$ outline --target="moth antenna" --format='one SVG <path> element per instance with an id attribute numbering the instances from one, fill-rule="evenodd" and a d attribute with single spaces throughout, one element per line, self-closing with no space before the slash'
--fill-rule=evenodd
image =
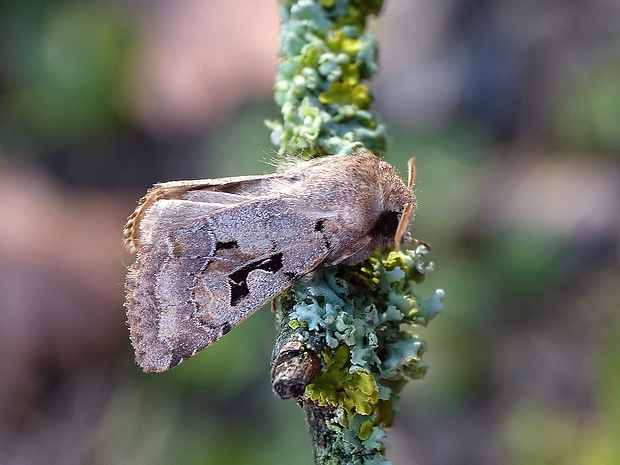
<path id="1" fill-rule="evenodd" d="M 403 207 L 403 211 L 395 235 L 395 250 L 399 253 L 401 243 L 407 227 L 413 208 L 413 204 L 407 202 Z M 415 182 L 416 174 L 416 158 L 414 156 L 408 160 L 408 180 L 407 185 L 408 189 L 412 190 Z"/>
<path id="2" fill-rule="evenodd" d="M 409 159 L 408 164 L 408 181 L 407 185 L 409 189 L 413 189 L 415 181 L 416 175 L 416 159 L 417 158 L 413 157 Z"/>
<path id="3" fill-rule="evenodd" d="M 395 248 L 396 252 L 400 252 L 400 247 L 402 240 L 407 228 L 410 216 L 413 210 L 413 203 L 405 203 L 404 205 L 402 214 L 395 234 Z"/>

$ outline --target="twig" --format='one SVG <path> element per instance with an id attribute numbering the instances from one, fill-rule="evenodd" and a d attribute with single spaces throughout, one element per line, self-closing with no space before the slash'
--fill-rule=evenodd
<path id="1" fill-rule="evenodd" d="M 412 331 L 413 327 L 427 324 L 442 308 L 443 291 L 438 290 L 427 300 L 419 299 L 413 288 L 433 266 L 426 259 L 428 249 L 422 244 L 413 249 L 396 252 L 382 251 L 359 265 L 320 268 L 309 278 L 299 282 L 274 303 L 279 332 L 273 352 L 271 378 L 274 392 L 283 399 L 295 398 L 304 410 L 308 420 L 316 464 L 385 464 L 384 427 L 391 426 L 401 390 L 407 380 L 423 377 L 427 367 L 421 358 L 426 346 Z M 363 81 L 371 77 L 377 69 L 375 38 L 365 30 L 368 16 L 379 12 L 383 1 L 355 0 L 283 0 L 281 4 L 282 23 L 280 33 L 281 57 L 276 84 L 276 101 L 282 109 L 282 121 L 268 121 L 274 143 L 280 145 L 280 155 L 298 154 L 308 157 L 330 154 L 350 153 L 362 147 L 379 155 L 386 149 L 385 128 L 369 109 L 373 97 Z"/>

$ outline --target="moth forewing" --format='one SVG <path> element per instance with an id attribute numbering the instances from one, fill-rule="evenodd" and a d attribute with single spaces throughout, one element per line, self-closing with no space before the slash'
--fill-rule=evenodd
<path id="1" fill-rule="evenodd" d="M 149 236 L 130 271 L 127 287 L 127 305 L 131 334 L 138 361 L 145 371 L 163 371 L 179 363 L 214 342 L 257 309 L 290 286 L 295 280 L 318 266 L 326 257 L 328 250 L 321 232 L 304 226 L 314 220 L 298 213 L 292 206 L 294 199 L 274 196 L 211 211 L 205 206 L 205 216 L 196 218 L 201 203 L 185 201 L 160 201 L 144 216 L 151 224 Z M 181 216 L 184 203 L 189 212 L 190 221 Z M 178 218 L 176 226 L 172 221 Z"/>
<path id="2" fill-rule="evenodd" d="M 355 263 L 367 258 L 377 247 L 393 242 L 399 245 L 412 220 L 415 198 L 393 167 L 368 152 L 349 156 L 330 156 L 297 163 L 270 175 L 169 182 L 155 185 L 141 201 L 125 226 L 125 242 L 129 249 L 141 249 L 129 270 L 126 287 L 126 304 L 131 337 L 139 364 L 147 371 L 165 371 L 214 342 L 245 318 L 299 279 L 322 264 Z M 410 165 L 410 185 L 414 181 Z"/>
<path id="3" fill-rule="evenodd" d="M 224 206 L 254 199 L 258 196 L 268 193 L 274 181 L 279 177 L 277 174 L 257 175 L 181 181 L 173 181 L 155 184 L 140 200 L 137 207 L 127 220 L 123 233 L 125 247 L 133 253 L 140 249 L 140 235 L 139 226 L 146 213 L 156 202 L 163 200 L 184 199 L 199 202 L 218 204 Z"/>

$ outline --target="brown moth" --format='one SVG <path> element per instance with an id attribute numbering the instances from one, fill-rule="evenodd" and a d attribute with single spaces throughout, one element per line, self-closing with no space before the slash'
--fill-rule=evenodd
<path id="1" fill-rule="evenodd" d="M 320 265 L 351 264 L 364 260 L 379 247 L 409 239 L 408 231 L 416 204 L 413 192 L 414 166 L 410 161 L 409 185 L 405 184 L 392 166 L 370 153 L 321 157 L 284 166 L 274 174 L 171 182 L 156 184 L 141 200 L 125 226 L 124 235 L 127 249 L 138 252 L 135 262 L 129 269 L 126 285 L 126 305 L 131 338 L 139 365 L 146 371 L 161 372 L 173 367 L 216 341 L 256 310 Z"/>

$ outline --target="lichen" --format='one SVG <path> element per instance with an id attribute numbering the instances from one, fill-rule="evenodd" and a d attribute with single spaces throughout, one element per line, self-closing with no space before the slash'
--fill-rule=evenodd
<path id="1" fill-rule="evenodd" d="M 438 290 L 426 300 L 417 295 L 415 287 L 432 268 L 426 247 L 421 246 L 400 252 L 381 251 L 361 264 L 324 268 L 315 273 L 310 284 L 303 279 L 277 300 L 276 313 L 281 339 L 295 338 L 322 360 L 322 370 L 299 399 L 309 419 L 316 464 L 325 465 L 385 465 L 385 428 L 392 424 L 399 401 L 399 394 L 408 379 L 418 379 L 426 373 L 427 365 L 421 359 L 426 346 L 413 331 L 414 327 L 426 325 L 442 308 L 443 291 Z M 376 40 L 366 29 L 367 18 L 380 12 L 383 0 L 281 0 L 280 57 L 275 87 L 275 100 L 281 111 L 281 120 L 265 122 L 271 130 L 272 143 L 279 146 L 279 155 L 306 158 L 322 155 L 349 154 L 361 149 L 383 156 L 386 149 L 386 129 L 371 108 L 373 95 L 366 82 L 378 69 Z"/>
<path id="2" fill-rule="evenodd" d="M 407 380 L 420 378 L 426 373 L 427 365 L 421 358 L 426 345 L 414 332 L 415 327 L 424 326 L 442 310 L 443 290 L 436 290 L 429 299 L 422 299 L 413 289 L 433 267 L 427 259 L 428 250 L 423 244 L 413 249 L 398 252 L 380 251 L 360 265 L 323 268 L 321 276 L 310 283 L 299 283 L 292 288 L 295 302 L 289 321 L 291 327 L 308 329 L 301 332 L 307 343 L 319 350 L 324 363 L 324 368 L 314 382 L 306 387 L 306 393 L 313 402 L 334 407 L 338 413 L 330 427 L 339 429 L 348 444 L 339 447 L 363 450 L 369 454 L 382 453 L 387 445 L 383 441 L 383 428 L 392 424 L 399 393 Z"/>
<path id="3" fill-rule="evenodd" d="M 373 98 L 370 89 L 362 81 L 370 78 L 377 71 L 377 45 L 373 36 L 364 31 L 368 15 L 378 13 L 383 1 L 308 0 L 282 1 L 281 12 L 283 20 L 279 35 L 281 60 L 279 64 L 275 87 L 275 101 L 281 107 L 282 121 L 271 121 L 265 122 L 272 132 L 271 138 L 274 144 L 279 145 L 279 155 L 302 154 L 309 157 L 324 154 L 350 153 L 361 146 L 381 156 L 386 148 L 385 127 L 369 109 Z"/>
<path id="4" fill-rule="evenodd" d="M 364 415 L 368 415 L 372 412 L 374 405 L 379 399 L 379 393 L 375 379 L 370 373 L 351 371 L 350 352 L 346 345 L 340 345 L 325 361 L 325 368 L 312 384 L 307 387 L 307 392 L 310 398 L 322 405 L 343 406 L 346 411 L 351 413 L 355 412 Z"/>

